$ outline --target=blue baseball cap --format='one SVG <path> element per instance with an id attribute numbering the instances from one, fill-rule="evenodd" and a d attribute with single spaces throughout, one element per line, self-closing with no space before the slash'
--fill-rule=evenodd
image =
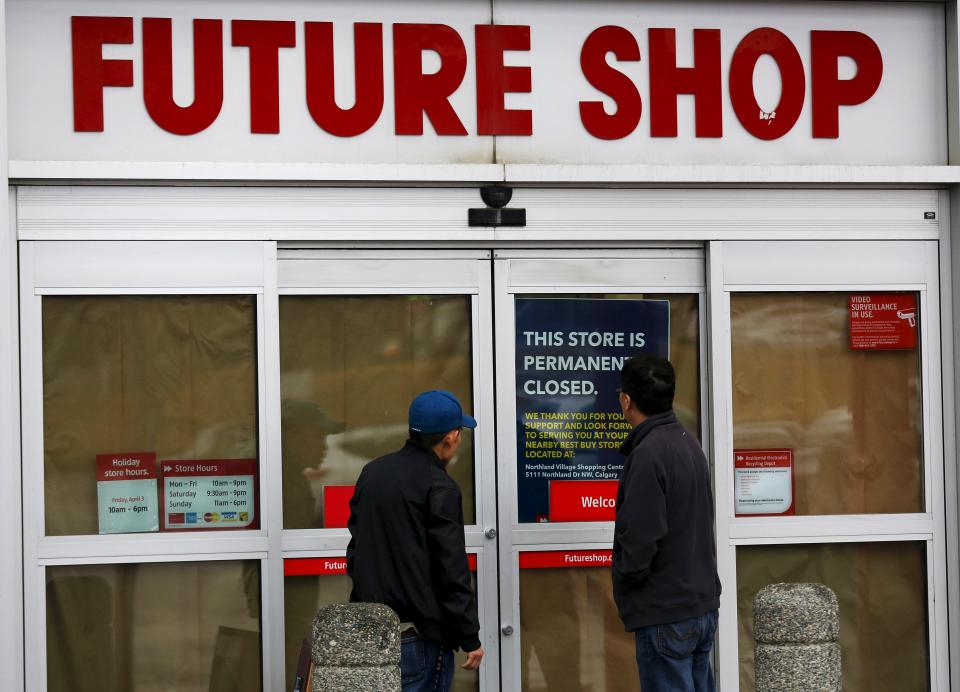
<path id="1" fill-rule="evenodd" d="M 408 425 L 411 430 L 421 433 L 436 433 L 445 432 L 462 427 L 471 428 L 476 428 L 477 422 L 473 417 L 465 414 L 459 401 L 455 395 L 448 391 L 442 390 L 431 390 L 420 394 L 413 400 L 409 408 L 408 417 Z"/>

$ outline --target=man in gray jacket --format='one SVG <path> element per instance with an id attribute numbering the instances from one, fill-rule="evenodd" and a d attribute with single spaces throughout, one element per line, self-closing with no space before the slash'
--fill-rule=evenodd
<path id="1" fill-rule="evenodd" d="M 709 468 L 699 443 L 678 421 L 674 413 L 675 372 L 668 360 L 643 354 L 627 361 L 621 372 L 620 404 L 627 421 L 634 427 L 620 449 L 627 458 L 619 480 L 613 552 L 613 594 L 626 629 L 635 633 L 638 665 L 643 692 L 715 691 L 715 684 L 710 659 L 717 626 L 720 586 L 717 571 L 713 501 Z"/>

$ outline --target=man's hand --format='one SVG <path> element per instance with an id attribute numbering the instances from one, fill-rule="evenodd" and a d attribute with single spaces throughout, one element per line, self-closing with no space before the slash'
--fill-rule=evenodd
<path id="1" fill-rule="evenodd" d="M 461 668 L 467 670 L 474 670 L 478 669 L 481 663 L 484 653 L 483 646 L 473 651 L 467 653 L 467 661 L 461 665 Z"/>

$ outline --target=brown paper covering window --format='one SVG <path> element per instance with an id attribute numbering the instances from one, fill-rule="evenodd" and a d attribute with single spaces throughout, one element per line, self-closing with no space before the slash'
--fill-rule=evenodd
<path id="1" fill-rule="evenodd" d="M 109 565 L 53 566 L 47 568 L 47 689 L 77 692 L 125 692 L 129 690 L 177 690 L 181 692 L 257 692 L 262 689 L 259 562 L 219 561 Z"/>
<path id="2" fill-rule="evenodd" d="M 877 542 L 857 544 L 752 546 L 737 548 L 737 595 L 739 626 L 740 692 L 752 692 L 755 688 L 754 674 L 753 599 L 761 587 L 777 582 L 813 582 L 825 584 L 835 591 L 839 601 L 843 680 L 845 692 L 923 692 L 929 689 L 926 556 L 924 544 L 917 542 Z"/>
<path id="3" fill-rule="evenodd" d="M 433 389 L 451 390 L 460 400 L 467 414 L 472 412 L 473 394 L 472 371 L 471 305 L 470 296 L 288 296 L 280 298 L 280 324 L 284 525 L 285 529 L 322 528 L 322 486 L 353 485 L 364 463 L 401 447 L 407 437 L 407 414 L 410 401 L 421 391 Z M 448 471 L 462 490 L 466 523 L 475 521 L 473 431 L 464 430 L 463 442 Z M 493 425 L 493 421 L 480 421 L 480 425 Z"/>
<path id="4" fill-rule="evenodd" d="M 731 296 L 734 444 L 737 449 L 789 448 L 795 453 L 795 513 L 801 515 L 923 512 L 922 418 L 919 350 L 853 351 L 849 347 L 848 293 L 742 293 Z"/>
<path id="5" fill-rule="evenodd" d="M 257 360 L 254 298 L 246 296 L 46 296 L 42 301 L 45 505 L 47 535 L 98 534 L 96 454 L 116 452 L 156 452 L 159 459 L 257 458 Z"/>

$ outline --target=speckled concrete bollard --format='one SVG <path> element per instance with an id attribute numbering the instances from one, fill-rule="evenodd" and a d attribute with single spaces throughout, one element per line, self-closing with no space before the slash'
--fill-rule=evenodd
<path id="1" fill-rule="evenodd" d="M 754 635 L 757 643 L 755 655 L 756 692 L 838 692 L 842 691 L 841 656 L 839 642 L 839 611 L 837 599 L 833 591 L 822 584 L 781 584 L 768 585 L 760 590 L 754 599 Z"/>
<path id="2" fill-rule="evenodd" d="M 396 614 L 388 607 L 380 604 L 357 603 L 353 604 L 331 604 L 320 610 L 314 619 L 312 655 L 314 692 L 350 692 L 356 690 L 367 692 L 397 692 L 401 691 L 400 654 L 400 624 Z"/>

